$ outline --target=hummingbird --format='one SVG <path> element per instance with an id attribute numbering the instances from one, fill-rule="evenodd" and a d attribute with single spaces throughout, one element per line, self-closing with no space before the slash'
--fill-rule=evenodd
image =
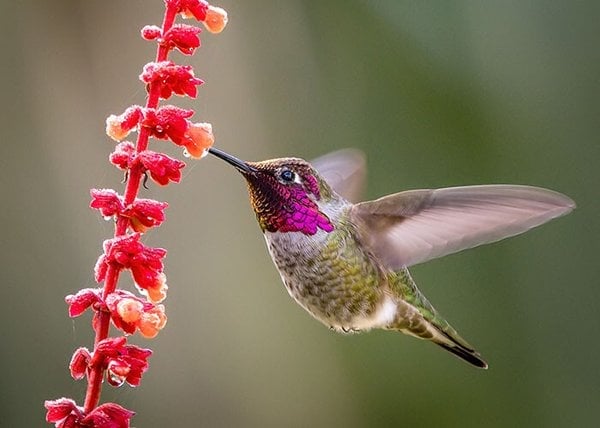
<path id="1" fill-rule="evenodd" d="M 208 152 L 235 167 L 246 180 L 251 204 L 273 261 L 290 296 L 316 319 L 337 332 L 346 333 L 365 331 L 376 328 L 396 331 L 434 343 L 476 367 L 486 369 L 488 365 L 481 356 L 435 309 L 417 287 L 408 270 L 410 266 L 483 244 L 493 242 L 519 234 L 572 211 L 576 204 L 568 196 L 543 188 L 520 185 L 481 185 L 435 189 L 408 190 L 365 202 L 356 202 L 365 174 L 365 158 L 361 151 L 351 149 L 341 150 L 317 159 L 311 163 L 299 158 L 282 158 L 253 162 L 244 161 L 213 147 Z"/>

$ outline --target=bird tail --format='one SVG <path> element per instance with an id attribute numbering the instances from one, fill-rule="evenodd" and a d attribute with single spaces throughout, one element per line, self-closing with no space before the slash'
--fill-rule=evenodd
<path id="1" fill-rule="evenodd" d="M 460 358 L 476 367 L 486 369 L 488 365 L 477 351 L 459 335 L 457 331 L 442 317 L 417 288 L 406 268 L 389 275 L 389 283 L 393 291 L 402 298 L 397 304 L 397 310 L 394 322 L 389 327 L 418 338 L 431 341 Z"/>
<path id="2" fill-rule="evenodd" d="M 488 365 L 486 361 L 484 361 L 479 353 L 470 347 L 463 341 L 459 342 L 450 335 L 443 331 L 439 332 L 448 340 L 438 340 L 434 339 L 433 342 L 460 358 L 478 368 L 487 369 Z"/>

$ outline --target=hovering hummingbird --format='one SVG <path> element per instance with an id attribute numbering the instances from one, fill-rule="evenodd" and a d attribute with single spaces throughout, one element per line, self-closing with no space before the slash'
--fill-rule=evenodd
<path id="1" fill-rule="evenodd" d="M 354 203 L 365 174 L 365 160 L 361 152 L 354 150 L 342 150 L 317 159 L 312 164 L 298 158 L 284 158 L 253 162 L 246 162 L 212 147 L 210 153 L 234 166 L 246 179 L 251 203 L 266 240 L 269 252 L 291 297 L 314 317 L 335 331 L 348 333 L 378 328 L 397 331 L 435 343 L 476 367 L 487 368 L 487 363 L 482 358 L 433 307 L 417 288 L 408 270 L 410 266 L 452 253 L 519 234 L 571 211 L 576 205 L 569 197 L 547 189 L 518 185 L 485 185 L 404 191 L 367 202 Z"/>

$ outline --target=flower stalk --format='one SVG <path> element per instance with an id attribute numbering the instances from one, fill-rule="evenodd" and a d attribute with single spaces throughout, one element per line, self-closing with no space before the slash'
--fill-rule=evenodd
<path id="1" fill-rule="evenodd" d="M 123 196 L 111 189 L 92 189 L 90 206 L 98 211 L 107 219 L 115 219 L 114 236 L 103 243 L 103 251 L 94 268 L 95 278 L 102 288 L 86 288 L 66 297 L 70 317 L 77 317 L 87 310 L 93 310 L 94 346 L 92 352 L 83 346 L 75 350 L 69 365 L 71 376 L 76 380 L 87 379 L 87 387 L 83 407 L 68 397 L 45 401 L 46 420 L 59 428 L 84 427 L 129 427 L 134 413 L 115 403 L 99 404 L 104 378 L 111 386 L 139 386 L 152 351 L 127 343 L 127 336 L 137 333 L 148 339 L 155 337 L 166 324 L 165 306 L 161 304 L 168 294 L 163 262 L 167 250 L 146 246 L 142 241 L 144 233 L 164 222 L 167 203 L 138 197 L 141 184 L 149 177 L 160 185 L 179 182 L 184 163 L 165 154 L 148 149 L 150 139 L 166 140 L 183 147 L 185 156 L 197 159 L 203 157 L 214 141 L 211 124 L 191 122 L 194 111 L 168 105 L 160 106 L 160 100 L 169 98 L 173 95 L 196 97 L 197 87 L 204 82 L 195 77 L 191 66 L 179 65 L 167 59 L 172 50 L 191 56 L 200 45 L 200 28 L 192 25 L 175 23 L 177 16 L 202 22 L 209 32 L 219 33 L 227 23 L 226 11 L 201 0 L 164 0 L 165 10 L 161 27 L 147 26 L 140 31 L 143 39 L 157 42 L 156 59 L 144 67 L 139 79 L 146 84 L 148 95 L 144 106 L 131 106 L 120 115 L 112 115 L 107 118 L 106 134 L 118 143 L 108 159 L 112 164 L 125 172 L 127 180 Z M 125 269 L 130 271 L 140 296 L 118 288 L 120 275 Z M 124 139 L 132 132 L 138 132 L 135 144 Z M 120 335 L 110 336 L 111 324 Z"/>

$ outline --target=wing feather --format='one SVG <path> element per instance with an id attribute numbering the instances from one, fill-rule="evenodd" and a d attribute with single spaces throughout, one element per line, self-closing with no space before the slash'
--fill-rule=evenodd
<path id="1" fill-rule="evenodd" d="M 333 152 L 316 159 L 310 162 L 320 175 L 330 186 L 335 192 L 350 202 L 357 202 L 363 192 L 366 180 L 366 163 L 364 153 L 355 149 L 344 149 Z"/>
<path id="2" fill-rule="evenodd" d="M 487 243 L 493 242 L 522 233 L 557 217 L 567 214 L 575 207 L 575 203 L 565 195 L 549 190 L 530 186 L 508 185 L 484 185 L 447 188 L 434 190 L 413 190 L 390 195 L 374 201 L 360 203 L 353 207 L 351 215 L 361 223 L 360 238 L 386 266 L 395 269 L 412 265 Z"/>

